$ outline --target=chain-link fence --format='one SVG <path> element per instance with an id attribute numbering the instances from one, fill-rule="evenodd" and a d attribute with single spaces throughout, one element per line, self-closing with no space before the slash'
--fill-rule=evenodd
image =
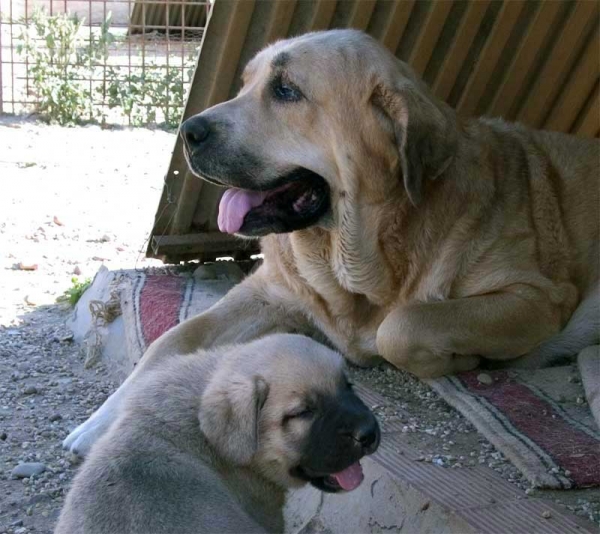
<path id="1" fill-rule="evenodd" d="M 101 123 L 139 125 L 161 124 L 176 127 L 182 112 L 184 101 L 211 6 L 210 1 L 190 0 L 0 0 L 0 113 L 39 113 L 58 123 L 70 124 L 92 120 Z"/>

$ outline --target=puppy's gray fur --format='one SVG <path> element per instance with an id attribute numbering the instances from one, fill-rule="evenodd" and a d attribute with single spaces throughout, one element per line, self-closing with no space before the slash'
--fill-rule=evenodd
<path id="1" fill-rule="evenodd" d="M 290 469 L 299 462 L 304 453 L 302 447 L 311 425 L 300 419 L 282 430 L 281 423 L 287 410 L 294 410 L 307 394 L 336 395 L 341 380 L 345 382 L 342 359 L 337 353 L 303 336 L 286 334 L 267 337 L 244 346 L 231 346 L 184 356 L 174 356 L 136 383 L 120 411 L 120 416 L 93 448 L 75 479 L 56 528 L 55 534 L 188 533 L 210 532 L 227 533 L 281 532 L 284 525 L 282 511 L 286 489 L 304 483 L 290 475 Z"/>

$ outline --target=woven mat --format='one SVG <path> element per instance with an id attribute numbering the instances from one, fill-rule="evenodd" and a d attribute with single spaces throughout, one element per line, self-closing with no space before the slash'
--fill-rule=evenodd
<path id="1" fill-rule="evenodd" d="M 600 356 L 596 350 L 586 358 L 582 365 L 585 393 L 581 384 L 577 367 L 572 366 L 533 371 L 491 371 L 486 373 L 491 379 L 491 383 L 486 385 L 478 380 L 479 372 L 464 373 L 457 376 L 428 381 L 429 385 L 451 405 L 459 411 L 535 485 L 541 488 L 580 488 L 600 485 L 600 433 L 590 410 L 590 404 L 600 411 Z M 122 306 L 130 358 L 137 362 L 151 342 L 180 322 L 203 311 L 223 296 L 233 284 L 227 279 L 203 280 L 199 284 L 193 276 L 149 275 L 140 273 L 133 278 L 122 294 Z M 587 392 L 590 401 L 584 401 Z"/>
<path id="2" fill-rule="evenodd" d="M 585 398 L 585 393 L 579 381 L 579 374 L 576 366 L 568 366 L 532 371 L 492 371 L 485 374 L 492 379 L 490 384 L 481 383 L 478 379 L 480 370 L 426 382 L 452 406 L 460 412 L 537 487 L 560 489 L 600 486 L 600 433 Z"/>

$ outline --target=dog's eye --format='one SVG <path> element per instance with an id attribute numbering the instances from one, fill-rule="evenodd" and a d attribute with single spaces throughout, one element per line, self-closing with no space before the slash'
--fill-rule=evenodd
<path id="1" fill-rule="evenodd" d="M 280 78 L 277 78 L 272 85 L 272 90 L 274 98 L 279 101 L 286 102 L 296 102 L 300 100 L 303 96 L 301 92 L 292 84 L 284 81 Z"/>
<path id="2" fill-rule="evenodd" d="M 307 419 L 313 416 L 313 410 L 308 407 L 295 410 L 285 415 L 283 419 L 283 424 L 285 424 L 292 419 Z"/>

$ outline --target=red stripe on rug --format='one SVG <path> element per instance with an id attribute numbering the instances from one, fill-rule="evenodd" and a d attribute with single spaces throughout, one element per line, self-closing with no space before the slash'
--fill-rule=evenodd
<path id="1" fill-rule="evenodd" d="M 496 371 L 490 374 L 495 379 L 492 385 L 481 384 L 477 379 L 478 372 L 461 373 L 458 377 L 473 395 L 483 397 L 503 414 L 517 431 L 534 442 L 542 449 L 563 469 L 571 472 L 569 477 L 577 487 L 600 486 L 600 464 L 598 460 L 600 452 L 600 442 L 571 424 L 545 400 L 536 395 L 531 389 L 513 379 L 504 371 Z"/>
<path id="2" fill-rule="evenodd" d="M 179 313 L 185 289 L 186 278 L 177 276 L 148 275 L 140 294 L 139 304 L 140 312 L 140 320 L 146 348 L 155 340 L 168 330 L 179 323 Z"/>

